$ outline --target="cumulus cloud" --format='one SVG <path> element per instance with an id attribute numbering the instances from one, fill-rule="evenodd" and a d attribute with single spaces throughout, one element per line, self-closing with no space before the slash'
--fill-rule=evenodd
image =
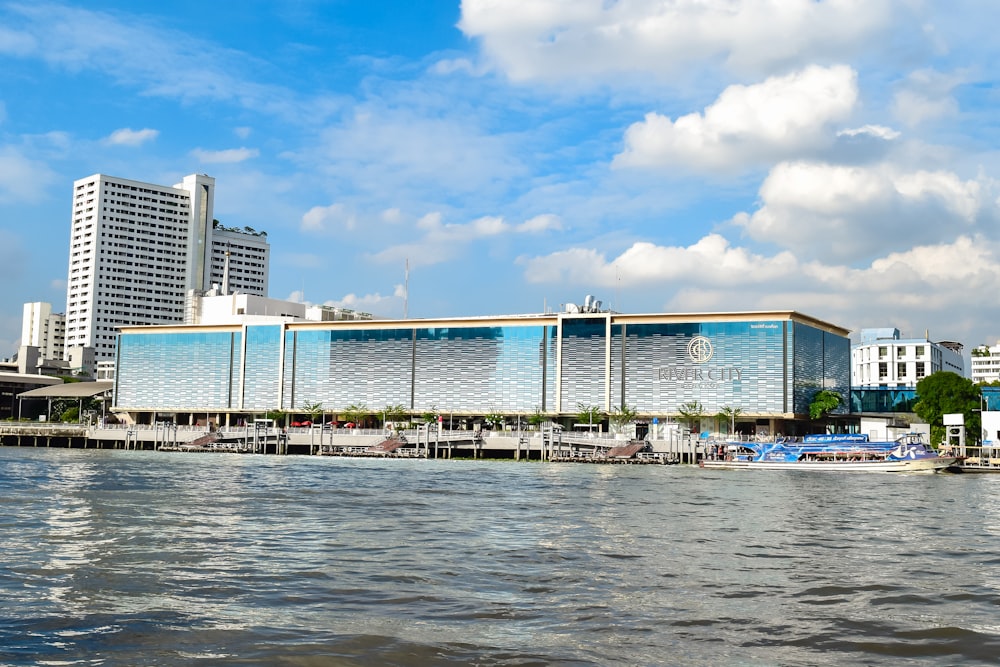
<path id="1" fill-rule="evenodd" d="M 138 146 L 156 139 L 159 134 L 158 130 L 146 128 L 139 130 L 134 130 L 130 128 L 121 128 L 111 133 L 105 140 L 109 145 Z"/>
<path id="2" fill-rule="evenodd" d="M 625 150 L 614 158 L 614 166 L 649 167 L 674 166 L 709 168 L 737 168 L 746 164 L 800 154 L 804 149 L 830 144 L 833 138 L 826 129 L 833 123 L 846 119 L 855 107 L 858 97 L 857 74 L 847 66 L 822 67 L 812 66 L 794 73 L 770 78 L 759 84 L 729 86 L 703 114 L 695 113 L 680 117 L 675 121 L 656 113 L 648 113 L 644 121 L 632 125 L 625 133 Z"/>
<path id="3" fill-rule="evenodd" d="M 521 259 L 526 280 L 533 283 L 565 281 L 571 283 L 608 287 L 647 285 L 686 279 L 697 274 L 699 282 L 717 285 L 746 284 L 752 282 L 767 282 L 794 271 L 798 264 L 792 253 L 783 253 L 770 257 L 754 254 L 744 248 L 734 248 L 720 234 L 709 234 L 690 246 L 665 247 L 646 242 L 635 243 L 611 261 L 602 253 L 592 249 L 573 248 L 541 257 Z"/>
<path id="4" fill-rule="evenodd" d="M 905 171 L 892 165 L 852 166 L 804 162 L 784 162 L 773 168 L 759 191 L 761 206 L 751 214 L 739 214 L 732 219 L 754 239 L 790 249 L 803 257 L 827 256 L 848 261 L 869 258 L 878 253 L 953 238 L 964 230 L 969 232 L 997 215 L 993 184 L 985 180 L 963 180 L 953 173 L 942 171 Z"/>
<path id="5" fill-rule="evenodd" d="M 357 221 L 355 214 L 347 209 L 343 204 L 337 203 L 324 207 L 318 206 L 312 208 L 303 215 L 301 226 L 302 231 L 326 233 L 336 229 L 352 230 L 356 227 Z"/>
<path id="6" fill-rule="evenodd" d="M 201 149 L 194 149 L 190 153 L 202 163 L 209 164 L 239 163 L 259 156 L 259 150 L 242 147 L 241 148 L 213 151 Z"/>
<path id="7" fill-rule="evenodd" d="M 556 231 L 560 231 L 564 229 L 563 223 L 559 216 L 548 214 L 543 214 L 532 218 L 522 223 L 515 228 L 517 232 L 532 233 L 539 233 L 551 230 Z"/>
<path id="8" fill-rule="evenodd" d="M 663 295 L 661 307 L 665 312 L 783 310 L 798 310 L 848 327 L 877 326 L 907 326 L 916 320 L 921 330 L 936 321 L 939 334 L 952 337 L 971 326 L 966 322 L 956 324 L 957 319 L 997 312 L 997 307 L 983 301 L 983 295 L 1000 291 L 1000 253 L 997 243 L 982 235 L 962 235 L 950 241 L 915 246 L 904 251 L 886 253 L 855 267 L 826 257 L 804 262 L 786 251 L 769 255 L 734 246 L 718 234 L 709 234 L 689 246 L 664 246 L 637 242 L 614 257 L 590 248 L 579 247 L 520 260 L 526 282 L 611 292 L 624 294 L 626 305 L 630 296 L 649 293 L 652 288 Z"/>
<path id="9" fill-rule="evenodd" d="M 863 50 L 883 42 L 876 37 L 907 20 L 907 9 L 889 0 L 839 0 L 824 2 L 809 0 L 746 0 L 739 2 L 724 0 L 632 0 L 628 2 L 607 2 L 603 0 L 525 0 L 509 2 L 490 0 L 463 0 L 459 28 L 468 36 L 480 40 L 485 58 L 514 81 L 609 78 L 622 73 L 642 73 L 664 77 L 715 62 L 733 72 L 767 74 L 783 70 L 792 62 L 846 60 Z"/>
<path id="10" fill-rule="evenodd" d="M 371 312 L 380 307 L 384 307 L 402 296 L 402 286 L 397 286 L 393 295 L 388 296 L 377 293 L 358 295 L 351 293 L 344 296 L 339 299 L 326 301 L 323 305 L 354 310 L 358 311 Z"/>

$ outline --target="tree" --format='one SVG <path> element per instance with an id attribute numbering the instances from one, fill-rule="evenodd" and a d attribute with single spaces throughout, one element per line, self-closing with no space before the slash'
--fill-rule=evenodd
<path id="1" fill-rule="evenodd" d="M 435 405 L 431 405 L 429 409 L 422 414 L 422 418 L 425 423 L 429 424 L 437 421 L 438 415 L 438 411 Z"/>
<path id="2" fill-rule="evenodd" d="M 843 399 L 840 393 L 830 390 L 818 390 L 814 395 L 809 407 L 810 418 L 814 420 L 818 420 L 823 418 L 836 409 L 843 403 Z"/>
<path id="3" fill-rule="evenodd" d="M 484 422 L 490 426 L 494 431 L 498 426 L 502 426 L 504 422 L 504 416 L 493 408 L 491 408 L 490 412 L 484 416 Z"/>
<path id="4" fill-rule="evenodd" d="M 724 406 L 718 413 L 717 418 L 720 422 L 723 421 L 728 425 L 730 425 L 731 434 L 735 432 L 735 420 L 744 412 L 740 407 Z"/>
<path id="5" fill-rule="evenodd" d="M 624 403 L 620 408 L 617 407 L 613 409 L 609 416 L 611 423 L 615 425 L 616 429 L 620 431 L 630 424 L 635 422 L 638 413 L 636 409 L 631 407 Z"/>
<path id="6" fill-rule="evenodd" d="M 322 403 L 305 403 L 301 406 L 301 410 L 310 417 L 310 421 L 314 423 L 317 422 L 323 413 L 323 408 Z"/>
<path id="7" fill-rule="evenodd" d="M 691 431 L 695 430 L 699 427 L 705 411 L 703 404 L 696 400 L 684 403 L 679 406 L 678 410 L 680 417 L 680 421 L 686 423 Z"/>
<path id="8" fill-rule="evenodd" d="M 355 426 L 361 427 L 363 420 L 372 412 L 363 404 L 350 404 L 344 409 L 342 414 L 347 421 L 355 424 Z"/>
<path id="9" fill-rule="evenodd" d="M 382 408 L 381 412 L 383 416 L 383 428 L 387 422 L 392 422 L 403 421 L 407 414 L 406 408 L 400 404 L 389 404 Z"/>
<path id="10" fill-rule="evenodd" d="M 981 440 L 981 419 L 979 411 L 981 404 L 981 390 L 970 380 L 950 371 L 939 371 L 928 376 L 919 381 L 916 386 L 917 400 L 913 410 L 923 421 L 931 425 L 932 443 L 940 443 L 944 438 L 943 414 L 963 414 L 966 436 L 975 443 Z"/>
<path id="11" fill-rule="evenodd" d="M 547 420 L 548 416 L 543 413 L 539 407 L 536 407 L 534 412 L 529 416 L 527 420 L 529 425 L 537 428 Z"/>
<path id="12" fill-rule="evenodd" d="M 280 426 L 282 422 L 287 419 L 287 413 L 281 410 L 273 410 L 265 412 L 265 418 L 273 420 L 273 422 L 276 426 Z"/>
<path id="13" fill-rule="evenodd" d="M 578 424 L 587 424 L 591 431 L 594 424 L 600 425 L 604 417 L 604 412 L 597 406 L 587 405 L 581 402 L 577 404 L 578 413 L 577 414 L 577 420 Z"/>

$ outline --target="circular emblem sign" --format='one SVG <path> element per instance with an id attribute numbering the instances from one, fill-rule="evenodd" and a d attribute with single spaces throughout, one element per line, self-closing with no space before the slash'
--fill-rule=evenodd
<path id="1" fill-rule="evenodd" d="M 705 363 L 711 359 L 714 351 L 711 343 L 706 337 L 700 336 L 696 336 L 692 338 L 687 347 L 687 352 L 691 359 L 696 363 Z"/>

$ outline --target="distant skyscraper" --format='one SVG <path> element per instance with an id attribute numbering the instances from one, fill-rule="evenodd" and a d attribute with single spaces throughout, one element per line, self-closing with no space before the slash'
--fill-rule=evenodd
<path id="1" fill-rule="evenodd" d="M 215 179 L 205 175 L 188 175 L 181 183 L 171 187 L 96 174 L 74 182 L 70 251 L 68 271 L 65 344 L 67 353 L 73 348 L 93 348 L 95 361 L 114 359 L 118 327 L 126 325 L 164 324 L 184 322 L 185 297 L 189 290 L 207 291 L 222 276 L 226 249 L 218 250 L 219 243 L 246 255 L 241 264 L 231 264 L 230 279 L 232 286 L 247 293 L 266 295 L 269 253 L 266 236 L 251 231 L 215 230 L 213 223 Z"/>

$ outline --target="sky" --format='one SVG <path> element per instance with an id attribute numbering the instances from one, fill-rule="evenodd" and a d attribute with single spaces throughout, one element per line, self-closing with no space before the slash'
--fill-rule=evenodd
<path id="1" fill-rule="evenodd" d="M 267 231 L 271 246 L 270 297 L 346 307 L 386 317 L 453 317 L 558 311 L 589 296 L 624 314 L 794 310 L 845 328 L 897 327 L 903 336 L 995 345 L 1000 338 L 1000 172 L 999 4 L 988 0 L 520 0 L 317 0 L 0 2 L 0 357 L 13 355 L 19 342 L 23 302 L 46 301 L 65 311 L 72 182 L 97 173 L 172 186 L 188 174 L 206 173 L 216 178 L 215 216 L 223 225 Z"/>

